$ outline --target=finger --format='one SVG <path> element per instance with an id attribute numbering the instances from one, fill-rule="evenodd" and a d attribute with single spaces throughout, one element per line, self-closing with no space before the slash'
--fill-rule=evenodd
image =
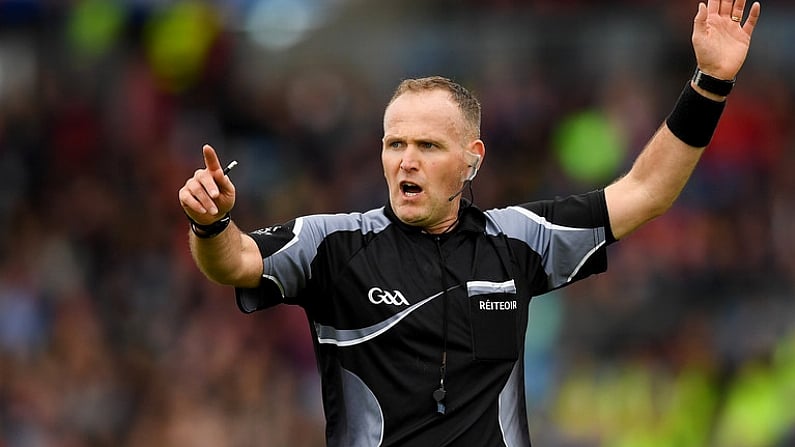
<path id="1" fill-rule="evenodd" d="M 202 196 L 206 197 L 206 194 L 201 193 L 202 188 L 198 186 L 195 180 L 191 178 L 186 183 L 179 191 L 179 199 L 182 206 L 185 211 L 189 216 L 202 215 L 207 213 L 207 207 L 202 202 L 201 198 Z"/>
<path id="2" fill-rule="evenodd" d="M 731 15 L 734 1 L 732 0 L 720 0 L 719 9 L 718 13 L 727 16 Z"/>
<path id="3" fill-rule="evenodd" d="M 194 176 L 194 178 L 199 184 L 207 195 L 212 199 L 218 198 L 220 194 L 219 187 L 217 181 L 218 176 L 213 174 L 209 169 L 198 170 Z M 222 172 L 220 177 L 223 177 Z"/>
<path id="4" fill-rule="evenodd" d="M 200 204 L 201 208 L 196 210 L 201 214 L 207 213 L 214 215 L 218 213 L 218 209 L 208 188 L 215 189 L 217 194 L 217 188 L 211 176 L 198 174 L 186 183 L 185 188 L 192 197 Z M 207 171 L 201 170 L 203 174 Z"/>
<path id="5" fill-rule="evenodd" d="M 226 194 L 232 194 L 235 192 L 235 188 L 229 177 L 221 171 L 220 174 L 214 174 L 215 182 L 216 186 L 219 188 L 221 193 Z"/>
<path id="6" fill-rule="evenodd" d="M 710 15 L 714 14 L 718 14 L 720 10 L 721 0 L 708 0 L 707 8 L 708 12 Z"/>
<path id="7" fill-rule="evenodd" d="M 184 211 L 190 216 L 194 214 L 206 214 L 207 210 L 195 196 L 184 186 L 179 192 L 179 196 L 180 202 Z"/>
<path id="8" fill-rule="evenodd" d="M 694 20 L 698 25 L 702 25 L 706 22 L 707 16 L 707 6 L 705 3 L 701 2 L 698 6 L 698 10 Z"/>
<path id="9" fill-rule="evenodd" d="M 755 2 L 751 7 L 748 17 L 742 29 L 750 36 L 752 35 L 760 16 L 761 12 L 761 5 L 759 2 Z"/>
<path id="10" fill-rule="evenodd" d="M 731 10 L 731 17 L 738 17 L 742 18 L 744 15 L 745 8 L 746 4 L 746 0 L 735 0 L 733 6 Z"/>
<path id="11" fill-rule="evenodd" d="M 215 151 L 209 144 L 205 144 L 202 149 L 203 153 L 204 160 L 206 168 L 211 171 L 222 170 L 221 164 Z"/>
<path id="12" fill-rule="evenodd" d="M 208 192 L 212 198 L 217 198 L 219 194 L 219 188 L 224 191 L 233 191 L 234 187 L 227 175 L 224 175 L 222 166 L 216 152 L 208 143 L 203 146 L 203 154 L 206 168 L 214 180 L 213 184 L 205 183 Z"/>

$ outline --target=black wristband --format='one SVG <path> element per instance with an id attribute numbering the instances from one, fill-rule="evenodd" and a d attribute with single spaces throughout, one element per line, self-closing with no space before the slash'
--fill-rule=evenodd
<path id="1" fill-rule="evenodd" d="M 231 217 L 230 213 L 226 213 L 222 218 L 215 222 L 206 225 L 197 223 L 188 216 L 188 219 L 190 223 L 190 227 L 195 236 L 204 239 L 208 239 L 216 236 L 225 230 L 231 222 Z"/>
<path id="2" fill-rule="evenodd" d="M 725 106 L 725 101 L 715 101 L 705 97 L 694 90 L 689 80 L 666 122 L 667 126 L 676 137 L 691 146 L 700 148 L 705 147 L 710 143 Z"/>

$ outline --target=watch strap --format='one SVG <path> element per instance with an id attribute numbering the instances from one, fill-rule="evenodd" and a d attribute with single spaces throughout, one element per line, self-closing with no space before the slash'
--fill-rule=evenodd
<path id="1" fill-rule="evenodd" d="M 225 230 L 231 222 L 231 217 L 230 213 L 226 213 L 222 218 L 210 224 L 200 224 L 189 217 L 188 218 L 192 232 L 199 238 L 208 239 L 216 236 Z"/>
<path id="2" fill-rule="evenodd" d="M 735 83 L 735 79 L 729 80 L 725 80 L 714 77 L 705 73 L 698 68 L 697 67 L 692 78 L 694 84 L 708 92 L 721 96 L 727 96 L 732 90 Z"/>

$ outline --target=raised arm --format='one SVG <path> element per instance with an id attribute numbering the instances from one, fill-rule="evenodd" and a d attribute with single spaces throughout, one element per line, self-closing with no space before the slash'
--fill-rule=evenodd
<path id="1" fill-rule="evenodd" d="M 726 96 L 709 92 L 691 80 L 690 89 L 686 88 L 671 115 L 650 140 L 627 174 L 606 188 L 605 193 L 612 232 L 618 240 L 643 224 L 667 211 L 681 192 L 694 169 L 718 122 Z M 709 0 L 708 4 L 700 3 L 694 21 L 692 41 L 698 67 L 703 73 L 719 80 L 734 80 L 745 60 L 750 44 L 752 34 L 760 16 L 761 6 L 757 1 L 750 8 L 747 19 L 742 23 L 747 0 Z"/>
<path id="2" fill-rule="evenodd" d="M 258 285 L 262 274 L 262 260 L 257 245 L 251 237 L 241 232 L 228 215 L 235 202 L 235 188 L 228 176 L 224 173 L 216 153 L 210 145 L 204 145 L 203 150 L 205 168 L 197 170 L 179 191 L 180 203 L 188 218 L 193 221 L 189 235 L 192 256 L 200 270 L 210 279 L 218 283 L 243 287 L 254 287 Z"/>

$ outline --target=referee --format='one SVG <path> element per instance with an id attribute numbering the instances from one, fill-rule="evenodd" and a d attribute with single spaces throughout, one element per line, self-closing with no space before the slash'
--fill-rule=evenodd
<path id="1" fill-rule="evenodd" d="M 524 401 L 523 344 L 530 298 L 606 270 L 606 247 L 668 210 L 684 186 L 713 135 L 737 75 L 744 62 L 762 6 L 754 2 L 743 22 L 746 0 L 711 0 L 698 6 L 692 37 L 698 67 L 670 113 L 625 175 L 603 189 L 569 197 L 482 210 L 462 197 L 487 156 L 480 134 L 480 103 L 464 88 L 443 76 L 402 81 L 384 111 L 381 159 L 390 200 L 383 207 L 363 212 L 308 216 L 245 233 L 229 217 L 235 202 L 235 188 L 211 146 L 203 146 L 204 168 L 197 170 L 179 191 L 179 200 L 190 222 L 190 249 L 197 265 L 210 280 L 233 286 L 239 309 L 248 313 L 284 303 L 303 307 L 310 325 L 321 378 L 328 447 L 410 446 L 530 446 Z"/>

